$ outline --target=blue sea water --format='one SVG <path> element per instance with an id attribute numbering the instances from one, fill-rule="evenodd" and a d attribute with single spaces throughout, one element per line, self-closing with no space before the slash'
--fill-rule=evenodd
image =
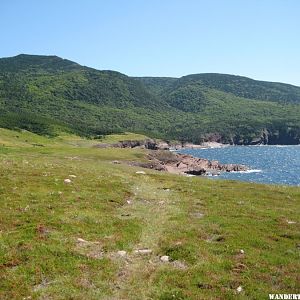
<path id="1" fill-rule="evenodd" d="M 227 172 L 221 173 L 221 175 L 216 178 L 230 179 L 253 182 L 271 184 L 278 184 L 300 186 L 300 145 L 294 146 L 231 146 L 220 148 L 196 149 L 186 149 L 178 151 L 178 152 L 212 160 L 217 160 L 222 163 L 231 163 L 244 164 L 251 168 L 250 170 L 245 172 Z"/>

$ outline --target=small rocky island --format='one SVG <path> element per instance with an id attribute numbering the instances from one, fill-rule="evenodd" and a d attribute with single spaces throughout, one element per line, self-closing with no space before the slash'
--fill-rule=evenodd
<path id="1" fill-rule="evenodd" d="M 222 172 L 245 171 L 249 169 L 247 166 L 238 164 L 222 164 L 215 160 L 211 161 L 203 158 L 197 158 L 190 155 L 181 154 L 169 151 L 171 149 L 195 148 L 204 146 L 188 144 L 188 145 L 177 143 L 169 143 L 162 141 L 157 141 L 150 139 L 144 140 L 131 140 L 123 141 L 113 144 L 99 144 L 95 146 L 98 148 L 106 148 L 110 147 L 119 148 L 139 148 L 152 150 L 147 156 L 145 161 L 139 162 L 129 162 L 130 165 L 172 173 L 176 174 L 197 175 L 218 175 Z"/>

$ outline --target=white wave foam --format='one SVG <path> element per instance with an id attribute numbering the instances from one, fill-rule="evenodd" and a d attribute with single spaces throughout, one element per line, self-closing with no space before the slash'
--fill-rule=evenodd
<path id="1" fill-rule="evenodd" d="M 238 171 L 235 173 L 259 173 L 263 171 L 259 169 L 249 169 L 251 170 L 242 171 Z"/>
<path id="2" fill-rule="evenodd" d="M 290 146 L 288 145 L 273 145 L 273 147 L 280 148 L 285 148 Z"/>

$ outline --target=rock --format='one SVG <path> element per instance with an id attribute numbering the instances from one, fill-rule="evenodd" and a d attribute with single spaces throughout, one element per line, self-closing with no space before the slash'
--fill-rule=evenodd
<path id="1" fill-rule="evenodd" d="M 169 150 L 170 148 L 169 144 L 165 142 L 159 142 L 157 145 L 157 150 Z"/>
<path id="2" fill-rule="evenodd" d="M 102 143 L 96 145 L 93 147 L 100 148 L 109 148 L 107 147 L 116 148 L 143 148 L 155 150 L 157 149 L 157 142 L 151 139 L 146 139 L 144 140 L 126 140 L 120 141 L 117 143 L 112 144 Z"/>
<path id="3" fill-rule="evenodd" d="M 126 140 L 120 141 L 117 143 L 112 144 L 102 143 L 96 145 L 93 147 L 100 148 L 106 148 L 110 147 L 115 148 L 137 148 L 155 150 L 169 150 L 170 146 L 168 142 L 162 141 L 158 141 L 150 139 L 147 139 L 143 140 Z M 180 144 L 180 148 L 182 147 Z"/>
<path id="4" fill-rule="evenodd" d="M 121 163 L 117 160 L 112 161 L 113 164 L 119 164 Z"/>
<path id="5" fill-rule="evenodd" d="M 241 293 L 243 290 L 242 286 L 240 286 L 236 289 L 237 293 Z"/>
<path id="6" fill-rule="evenodd" d="M 289 221 L 288 219 L 287 223 L 290 224 L 296 224 L 296 222 L 294 221 Z"/>
<path id="7" fill-rule="evenodd" d="M 88 241 L 81 238 L 79 238 L 78 237 L 77 242 L 82 243 L 88 243 L 98 245 L 101 243 L 97 241 Z"/>
<path id="8" fill-rule="evenodd" d="M 77 176 L 72 174 L 70 175 L 69 176 L 69 177 L 74 178 L 78 177 Z"/>
<path id="9" fill-rule="evenodd" d="M 117 252 L 118 255 L 122 257 L 125 257 L 127 253 L 126 251 L 122 250 L 121 250 Z"/>
<path id="10" fill-rule="evenodd" d="M 175 153 L 168 151 L 154 151 L 148 155 L 149 163 L 144 163 L 140 166 L 148 168 L 153 168 L 157 170 L 167 171 L 171 173 L 181 174 L 196 175 L 218 175 L 222 172 L 243 171 L 249 170 L 247 169 L 249 168 L 243 165 L 233 164 L 222 164 L 215 160 L 211 161 L 201 158 L 197 158 L 190 155 L 181 154 Z M 156 165 L 156 167 L 151 166 L 151 163 Z"/>
<path id="11" fill-rule="evenodd" d="M 160 259 L 162 262 L 169 262 L 169 258 L 170 260 L 169 256 L 163 255 L 165 256 L 161 256 Z"/>
<path id="12" fill-rule="evenodd" d="M 147 174 L 143 171 L 137 171 L 136 174 Z"/>
<path id="13" fill-rule="evenodd" d="M 204 216 L 204 214 L 200 212 L 195 212 L 190 214 L 192 215 L 191 216 L 195 218 L 203 218 Z"/>
<path id="14" fill-rule="evenodd" d="M 191 143 L 186 143 L 182 146 L 185 148 L 194 149 L 200 149 L 204 147 L 201 145 L 199 145 Z"/>
<path id="15" fill-rule="evenodd" d="M 86 243 L 89 242 L 81 238 L 79 238 L 78 237 L 77 242 L 84 243 Z"/>
<path id="16" fill-rule="evenodd" d="M 136 166 L 144 168 L 156 170 L 161 171 L 166 171 L 166 168 L 159 160 L 155 159 L 151 159 L 147 162 L 135 162 L 131 163 L 132 166 Z"/>
<path id="17" fill-rule="evenodd" d="M 136 250 L 133 252 L 137 254 L 148 255 L 152 253 L 152 250 L 150 249 L 137 249 L 139 250 Z"/>
<path id="18" fill-rule="evenodd" d="M 206 170 L 202 168 L 196 168 L 198 169 L 194 169 L 186 171 L 185 173 L 191 175 L 204 175 L 206 172 Z"/>
<path id="19" fill-rule="evenodd" d="M 177 268 L 178 269 L 184 270 L 188 268 L 186 264 L 184 262 L 177 260 L 172 262 L 173 267 Z"/>
<path id="20" fill-rule="evenodd" d="M 240 252 L 240 254 L 244 254 L 245 253 L 243 249 L 241 249 Z"/>
<path id="21" fill-rule="evenodd" d="M 67 178 L 68 179 L 64 179 L 64 183 L 66 184 L 70 184 L 72 181 L 71 180 Z"/>

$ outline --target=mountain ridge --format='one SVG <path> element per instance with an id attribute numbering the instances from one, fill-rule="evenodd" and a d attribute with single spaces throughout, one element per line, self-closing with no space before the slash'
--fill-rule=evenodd
<path id="1" fill-rule="evenodd" d="M 0 126 L 4 127 L 29 129 L 44 134 L 48 131 L 55 134 L 53 127 L 59 127 L 85 135 L 104 134 L 114 132 L 130 131 L 166 139 L 174 139 L 199 143 L 211 139 L 234 144 L 270 143 L 280 143 L 287 140 L 291 143 L 300 143 L 300 87 L 288 84 L 259 81 L 243 76 L 214 73 L 191 74 L 179 78 L 169 77 L 131 77 L 116 71 L 106 70 L 100 71 L 54 55 L 49 56 L 21 54 L 14 57 L 0 58 Z"/>

